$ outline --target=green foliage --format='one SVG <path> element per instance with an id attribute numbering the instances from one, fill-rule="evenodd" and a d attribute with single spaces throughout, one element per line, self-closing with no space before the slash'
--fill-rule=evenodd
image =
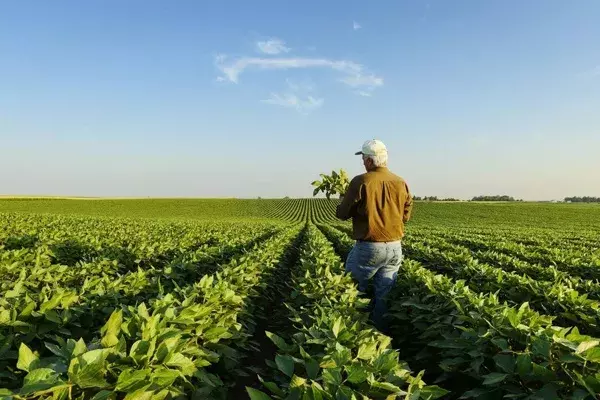
<path id="1" fill-rule="evenodd" d="M 264 386 L 274 399 L 301 398 L 386 398 L 398 396 L 416 399 L 433 399 L 443 396 L 447 391 L 435 385 L 427 385 L 422 379 L 422 373 L 414 376 L 406 363 L 399 360 L 398 353 L 391 348 L 391 339 L 370 327 L 367 322 L 367 316 L 363 309 L 366 305 L 350 276 L 344 273 L 342 263 L 325 237 L 312 224 L 308 226 L 307 238 L 300 250 L 300 262 L 294 271 L 290 285 L 295 291 L 288 306 L 298 330 L 286 340 L 271 333 L 267 334 L 278 348 L 271 377 L 261 377 Z"/>
<path id="2" fill-rule="evenodd" d="M 461 398 L 569 398 L 594 399 L 600 392 L 600 360 L 598 347 L 600 340 L 593 336 L 582 334 L 577 326 L 561 326 L 554 315 L 539 314 L 531 306 L 560 315 L 569 314 L 577 325 L 595 332 L 597 324 L 597 303 L 589 300 L 558 281 L 536 281 L 483 264 L 472 258 L 469 251 L 457 251 L 461 248 L 438 240 L 435 235 L 455 237 L 445 229 L 438 232 L 416 231 L 403 248 L 410 259 L 404 262 L 391 297 L 392 332 L 398 346 L 417 364 L 439 365 L 427 371 L 436 376 L 441 385 L 450 385 Z M 328 227 L 324 230 L 342 254 L 348 254 L 353 242 L 341 231 Z M 580 282 L 567 275 L 560 275 L 568 282 Z M 488 247 L 499 245 L 488 238 Z M 414 259 L 426 262 L 428 269 Z M 502 295 L 510 301 L 502 303 Z M 429 247 L 423 243 L 431 243 L 436 247 Z M 518 295 L 528 298 L 512 298 Z M 538 269 L 531 267 L 532 273 Z"/>
<path id="3" fill-rule="evenodd" d="M 23 397 L 62 398 L 67 393 L 74 398 L 176 398 L 182 396 L 218 396 L 228 390 L 223 378 L 235 373 L 249 336 L 237 319 L 243 314 L 253 315 L 253 303 L 248 300 L 257 295 L 263 272 L 275 268 L 288 243 L 300 232 L 300 225 L 255 224 L 189 225 L 138 221 L 96 220 L 92 229 L 82 220 L 65 218 L 31 219 L 19 216 L 5 216 L 2 235 L 12 237 L 36 227 L 37 241 L 21 242 L 32 247 L 5 251 L 0 246 L 0 285 L 4 294 L 0 300 L 0 385 L 5 393 Z M 78 259 L 71 268 L 57 263 L 57 256 L 52 250 L 54 242 L 78 247 Z M 54 227 L 50 230 L 42 229 L 49 223 Z M 208 370 L 218 368 L 219 374 Z"/>
<path id="4" fill-rule="evenodd" d="M 405 259 L 390 301 L 391 332 L 386 336 L 371 327 L 365 311 L 366 304 L 350 275 L 344 272 L 343 260 L 353 244 L 350 224 L 335 220 L 335 201 L 310 199 L 116 201 L 72 200 L 0 201 L 0 210 L 11 209 L 19 213 L 0 212 L 0 399 L 225 398 L 238 378 L 256 379 L 244 393 L 254 399 L 321 398 L 410 398 L 547 398 L 594 399 L 600 392 L 600 219 L 596 205 L 468 203 L 457 204 L 419 203 L 403 243 Z M 262 354 L 257 339 L 264 319 L 281 318 L 266 335 L 276 350 L 265 357 L 267 367 L 241 368 L 251 354 Z M 145 219 L 109 217 L 131 214 Z M 280 305 L 277 316 L 269 314 L 274 305 Z M 288 249 L 299 256 L 289 262 Z M 45 208 L 47 215 L 31 213 Z"/>
<path id="5" fill-rule="evenodd" d="M 347 174 L 342 168 L 339 173 L 334 170 L 331 174 L 332 175 L 320 174 L 322 179 L 313 181 L 311 185 L 315 187 L 313 191 L 313 196 L 316 196 L 320 192 L 324 192 L 328 200 L 331 196 L 336 194 L 343 195 L 345 194 L 348 188 L 350 181 Z"/>

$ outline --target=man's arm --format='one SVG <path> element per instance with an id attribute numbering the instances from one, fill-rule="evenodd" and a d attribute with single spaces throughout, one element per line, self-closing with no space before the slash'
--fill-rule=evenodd
<path id="1" fill-rule="evenodd" d="M 336 217 L 342 220 L 346 220 L 354 216 L 355 208 L 356 205 L 361 198 L 360 193 L 360 188 L 361 184 L 357 176 L 350 183 L 346 194 L 343 195 L 341 204 L 338 205 L 336 209 Z"/>
<path id="2" fill-rule="evenodd" d="M 406 193 L 407 191 L 407 197 L 405 201 L 404 208 L 403 222 L 407 222 L 410 220 L 413 206 L 413 199 L 412 194 L 411 194 L 407 184 L 405 182 Z"/>

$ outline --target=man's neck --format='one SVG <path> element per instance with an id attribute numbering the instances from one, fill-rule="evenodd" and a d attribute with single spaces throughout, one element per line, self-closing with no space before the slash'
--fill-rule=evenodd
<path id="1" fill-rule="evenodd" d="M 370 168 L 367 172 L 373 172 L 378 171 L 385 170 L 387 169 L 387 165 L 383 165 L 385 166 L 374 167 Z"/>

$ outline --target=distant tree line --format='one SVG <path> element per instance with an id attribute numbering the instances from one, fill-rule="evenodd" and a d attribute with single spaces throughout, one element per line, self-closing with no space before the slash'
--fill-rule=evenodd
<path id="1" fill-rule="evenodd" d="M 563 200 L 566 202 L 583 203 L 596 203 L 600 202 L 600 197 L 597 197 L 585 196 L 583 197 L 567 197 Z"/>
<path id="2" fill-rule="evenodd" d="M 499 195 L 491 196 L 486 195 L 482 196 L 476 196 L 471 199 L 471 201 L 504 201 L 508 202 L 521 201 L 523 200 L 517 200 L 512 197 L 513 196 L 503 195 Z"/>
<path id="3" fill-rule="evenodd" d="M 520 199 L 518 200 L 511 196 L 505 195 L 497 195 L 493 196 L 487 195 L 483 195 L 481 196 L 477 196 L 473 197 L 470 201 L 505 201 L 507 202 L 524 201 Z M 413 196 L 413 200 L 428 201 L 461 201 L 460 199 L 448 197 L 449 198 L 439 198 L 436 196 L 422 196 L 424 197 L 417 196 Z"/>
<path id="4" fill-rule="evenodd" d="M 452 198 L 439 198 L 436 196 L 427 196 L 421 197 L 417 196 L 413 196 L 414 201 L 415 200 L 426 201 L 460 201 L 460 199 Z"/>

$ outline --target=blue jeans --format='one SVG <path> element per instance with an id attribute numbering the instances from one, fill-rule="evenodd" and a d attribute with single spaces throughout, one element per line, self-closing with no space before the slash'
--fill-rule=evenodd
<path id="1" fill-rule="evenodd" d="M 373 277 L 374 289 L 374 298 L 372 301 L 373 308 L 371 314 L 371 319 L 375 327 L 381 331 L 386 331 L 386 325 L 383 317 L 387 311 L 386 298 L 387 295 L 393 287 L 403 258 L 401 241 L 387 242 L 361 242 L 357 241 L 348 255 L 345 268 L 346 272 L 350 272 L 352 276 L 358 283 L 358 290 L 366 294 L 369 282 Z"/>

